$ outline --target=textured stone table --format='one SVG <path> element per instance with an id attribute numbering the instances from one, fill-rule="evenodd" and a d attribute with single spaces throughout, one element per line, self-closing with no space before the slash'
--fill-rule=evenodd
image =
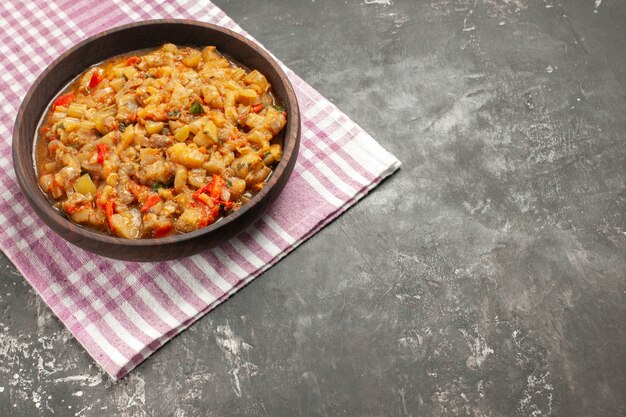
<path id="1" fill-rule="evenodd" d="M 625 279 L 626 269 L 626 2 L 619 0 L 401 0 L 223 1 L 215 2 L 289 66 L 358 122 L 404 163 L 401 170 L 353 208 L 219 308 L 160 350 L 121 382 L 111 382 L 34 293 L 5 257 L 0 262 L 0 414 L 4 416 L 429 416 L 452 415 L 491 416 L 624 416 L 626 383 Z"/>

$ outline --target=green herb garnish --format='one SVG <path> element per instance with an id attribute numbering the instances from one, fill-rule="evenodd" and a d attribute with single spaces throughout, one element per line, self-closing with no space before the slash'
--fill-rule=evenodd
<path id="1" fill-rule="evenodd" d="M 178 109 L 173 109 L 167 113 L 168 118 L 171 119 L 178 119 L 180 115 L 180 110 Z"/>
<path id="2" fill-rule="evenodd" d="M 118 127 L 120 132 L 124 132 L 126 128 L 130 125 L 125 122 L 120 122 Z"/>
<path id="3" fill-rule="evenodd" d="M 154 184 L 151 188 L 154 190 L 152 191 L 157 191 L 162 188 L 165 188 L 165 185 L 161 183 L 158 183 Z"/>
<path id="4" fill-rule="evenodd" d="M 232 187 L 232 184 L 230 180 L 226 180 L 228 181 L 226 182 L 228 187 L 230 187 L 228 188 Z"/>
<path id="5" fill-rule="evenodd" d="M 190 107 L 189 112 L 194 115 L 200 115 L 205 113 L 205 111 L 202 105 L 196 100 Z"/>
<path id="6" fill-rule="evenodd" d="M 285 107 L 281 105 L 271 105 L 271 107 L 272 107 L 280 112 L 284 112 L 285 111 Z"/>

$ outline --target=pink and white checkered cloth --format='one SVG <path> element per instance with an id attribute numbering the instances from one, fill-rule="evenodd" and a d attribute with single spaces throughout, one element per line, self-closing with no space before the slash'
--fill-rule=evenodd
<path id="1" fill-rule="evenodd" d="M 114 378 L 121 378 L 166 342 L 260 274 L 355 203 L 400 166 L 400 162 L 326 99 L 291 71 L 285 68 L 299 99 L 303 120 L 301 148 L 295 170 L 279 199 L 265 216 L 246 231 L 217 248 L 195 256 L 175 261 L 146 264 L 116 261 L 93 255 L 67 243 L 44 225 L 31 210 L 22 196 L 16 182 L 11 159 L 11 137 L 17 111 L 30 85 L 49 63 L 68 48 L 89 36 L 117 25 L 154 18 L 182 18 L 214 23 L 244 34 L 242 29 L 216 6 L 207 1 L 160 1 L 124 0 L 81 2 L 73 0 L 6 0 L 0 4 L 0 107 L 0 175 L 4 186 L 0 193 L 0 248 L 13 262 L 38 293 L 97 362 Z"/>

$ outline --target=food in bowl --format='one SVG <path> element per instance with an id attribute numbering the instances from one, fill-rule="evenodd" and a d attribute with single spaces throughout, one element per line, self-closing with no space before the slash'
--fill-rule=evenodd
<path id="1" fill-rule="evenodd" d="M 95 230 L 128 239 L 156 238 L 198 230 L 239 209 L 263 188 L 275 165 L 282 158 L 282 148 L 276 139 L 286 123 L 287 115 L 264 75 L 256 70 L 249 70 L 224 56 L 213 45 L 201 49 L 166 44 L 156 50 L 113 58 L 87 70 L 65 91 L 54 100 L 41 125 L 35 147 L 35 157 L 40 188 L 51 198 L 52 204 L 76 223 Z"/>

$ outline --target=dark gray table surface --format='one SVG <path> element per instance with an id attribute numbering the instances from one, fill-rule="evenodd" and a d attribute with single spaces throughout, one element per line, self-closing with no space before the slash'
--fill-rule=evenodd
<path id="1" fill-rule="evenodd" d="M 495 0 L 237 1 L 216 0 L 217 4 L 310 84 L 342 109 L 404 163 L 401 169 L 350 210 L 228 301 L 161 349 L 119 383 L 104 375 L 4 256 L 0 261 L 0 416 L 228 416 L 621 416 L 626 414 L 626 283 L 626 2 L 621 0 Z"/>

